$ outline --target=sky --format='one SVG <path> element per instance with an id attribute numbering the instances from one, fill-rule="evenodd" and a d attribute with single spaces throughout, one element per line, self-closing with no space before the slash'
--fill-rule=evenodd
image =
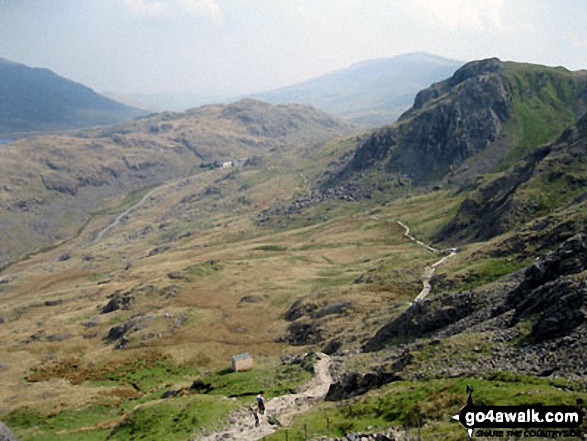
<path id="1" fill-rule="evenodd" d="M 47 0 L 0 0 L 0 57 L 36 67 L 46 67 L 65 77 L 85 84 L 100 92 L 143 93 L 179 91 L 206 94 L 232 95 L 259 92 L 309 79 L 369 59 L 390 57 L 419 50 L 464 61 L 491 57 L 556 66 L 562 65 L 572 70 L 587 69 L 587 0 Z"/>

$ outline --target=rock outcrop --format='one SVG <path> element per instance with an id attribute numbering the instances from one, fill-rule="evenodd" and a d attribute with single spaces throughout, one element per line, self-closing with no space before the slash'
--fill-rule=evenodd
<path id="1" fill-rule="evenodd" d="M 437 241 L 457 242 L 486 240 L 503 233 L 553 209 L 567 205 L 581 203 L 581 198 L 587 183 L 587 116 L 584 116 L 573 126 L 566 130 L 556 142 L 536 149 L 507 171 L 483 184 L 469 194 L 462 204 L 457 214 L 436 237 Z M 541 189 L 540 193 L 530 191 L 527 187 Z"/>
<path id="2" fill-rule="evenodd" d="M 366 352 L 378 350 L 390 341 L 411 341 L 443 328 L 471 314 L 475 308 L 475 295 L 469 291 L 464 293 L 453 293 L 437 298 L 414 303 L 402 314 L 380 329 L 361 349 Z"/>
<path id="3" fill-rule="evenodd" d="M 375 389 L 392 382 L 401 380 L 402 378 L 393 373 L 380 372 L 380 373 L 375 372 L 364 374 L 353 372 L 345 375 L 338 381 L 331 385 L 325 398 L 325 401 L 339 401 L 364 394 L 370 390 Z"/>
<path id="4" fill-rule="evenodd" d="M 307 323 L 301 322 L 295 322 L 288 326 L 286 335 L 278 339 L 278 341 L 286 342 L 294 346 L 299 346 L 319 343 L 323 341 L 322 330 L 319 323 L 316 321 L 312 321 Z"/>
<path id="5" fill-rule="evenodd" d="M 397 123 L 375 130 L 361 139 L 353 158 L 337 169 L 326 183 L 324 188 L 333 188 L 351 183 L 359 187 L 362 183 L 378 182 L 404 177 L 417 186 L 432 186 L 450 181 L 462 183 L 475 176 L 495 171 L 506 158 L 520 158 L 520 152 L 528 152 L 544 143 L 554 141 L 566 127 L 584 114 L 587 104 L 587 80 L 582 74 L 559 69 L 506 62 L 493 58 L 464 64 L 452 77 L 419 92 L 412 107 L 401 116 Z M 548 130 L 536 136 L 537 127 L 548 125 Z"/>
<path id="6" fill-rule="evenodd" d="M 420 337 L 443 338 L 470 332 L 483 332 L 494 342 L 498 355 L 481 361 L 476 367 L 468 364 L 438 371 L 437 374 L 456 375 L 503 370 L 508 370 L 535 375 L 557 372 L 568 373 L 584 372 L 587 367 L 587 352 L 581 343 L 587 334 L 587 285 L 582 275 L 587 267 L 587 234 L 580 233 L 568 239 L 555 250 L 524 269 L 511 274 L 490 286 L 484 286 L 468 291 L 445 294 L 413 305 L 378 331 L 363 347 L 363 351 L 374 351 L 394 343 L 401 342 L 421 345 L 416 342 Z M 531 324 L 531 330 L 522 336 L 515 326 L 525 320 Z M 515 339 L 523 339 L 523 344 L 510 345 L 504 344 Z M 398 365 L 394 372 L 401 372 L 403 368 Z"/>
<path id="7" fill-rule="evenodd" d="M 0 441 L 18 441 L 18 439 L 14 433 L 2 422 L 0 420 Z"/>
<path id="8" fill-rule="evenodd" d="M 136 298 L 128 293 L 121 294 L 119 291 L 110 296 L 109 302 L 101 309 L 101 313 L 104 314 L 110 313 L 120 309 L 125 310 L 129 310 L 135 299 Z"/>
<path id="9" fill-rule="evenodd" d="M 501 136 L 506 122 L 510 116 L 512 99 L 508 94 L 505 80 L 500 71 L 504 68 L 500 60 L 490 59 L 466 64 L 449 79 L 422 91 L 417 95 L 414 106 L 400 117 L 398 125 L 381 129 L 372 133 L 358 149 L 355 156 L 343 172 L 343 175 L 360 172 L 384 164 L 387 171 L 408 175 L 416 183 L 430 183 L 446 174 L 455 166 L 484 149 Z"/>

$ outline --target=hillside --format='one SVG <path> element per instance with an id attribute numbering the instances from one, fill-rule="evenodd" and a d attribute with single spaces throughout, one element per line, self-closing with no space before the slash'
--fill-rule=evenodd
<path id="1" fill-rule="evenodd" d="M 141 110 L 126 106 L 96 93 L 87 87 L 64 78 L 47 69 L 33 68 L 0 58 L 0 137 L 33 132 L 47 132 L 114 123 L 146 114 Z"/>
<path id="2" fill-rule="evenodd" d="M 405 112 L 397 123 L 374 131 L 367 135 L 351 161 L 336 176 L 333 182 L 367 174 L 380 181 L 405 176 L 415 185 L 429 185 L 439 182 L 463 182 L 474 176 L 503 169 L 541 144 L 555 140 L 563 130 L 585 112 L 587 101 L 587 77 L 584 71 L 572 72 L 565 69 L 513 63 L 504 63 L 496 58 L 468 63 L 458 70 L 452 77 L 419 92 L 412 108 Z"/>
<path id="3" fill-rule="evenodd" d="M 277 153 L 303 146 L 312 147 L 336 135 L 348 133 L 353 130 L 349 124 L 335 120 L 323 113 L 304 106 L 292 105 L 275 106 L 252 100 L 244 100 L 230 105 L 207 106 L 184 113 L 164 113 L 136 120 L 120 125 L 90 129 L 77 133 L 29 138 L 4 146 L 0 151 L 0 225 L 4 233 L 0 239 L 0 265 L 14 258 L 75 235 L 77 230 L 93 216 L 110 206 L 122 203 L 125 195 L 147 188 L 167 180 L 199 173 L 233 160 L 255 160 L 255 156 L 273 152 Z"/>
<path id="4" fill-rule="evenodd" d="M 437 237 L 438 240 L 454 242 L 487 240 L 520 226 L 532 219 L 547 215 L 555 210 L 579 204 L 587 199 L 587 116 L 583 116 L 575 125 L 568 128 L 556 142 L 539 147 L 505 171 L 493 176 L 469 193 L 456 215 Z"/>
<path id="5" fill-rule="evenodd" d="M 307 438 L 339 440 L 351 432 L 392 435 L 397 438 L 468 440 L 467 432 L 450 418 L 467 403 L 466 387 L 473 387 L 475 403 L 491 405 L 573 405 L 587 393 L 586 189 L 586 116 L 559 128 L 562 120 L 585 112 L 581 73 L 488 60 L 472 63 L 450 79 L 422 92 L 413 109 L 397 124 L 357 136 L 352 127 L 303 105 L 274 106 L 252 100 L 176 113 L 167 112 L 115 126 L 20 141 L 1 149 L 3 222 L 12 221 L 3 251 L 46 242 L 49 246 L 0 269 L 0 369 L 4 386 L 0 391 L 0 418 L 23 440 L 48 441 L 160 439 L 298 440 Z M 387 168 L 402 135 L 425 128 L 425 120 L 436 130 L 419 139 L 429 154 L 440 155 L 451 142 L 431 144 L 442 131 L 461 147 L 452 167 L 421 161 L 439 180 L 418 179 Z M 255 365 L 251 371 L 234 373 L 227 369 L 232 354 L 251 353 Z M 500 157 L 487 163 L 473 160 L 492 147 L 493 134 L 508 143 Z M 249 407 L 263 389 L 269 406 L 255 429 Z M 538 146 L 531 118 L 551 118 L 543 137 L 552 141 Z M 518 79 L 524 92 L 518 96 L 506 76 Z M 534 72 L 531 91 L 521 80 Z M 218 168 L 215 163 L 235 161 L 236 167 Z M 533 103 L 521 114 L 516 101 Z M 465 124 L 452 133 L 452 124 Z"/>
<path id="6" fill-rule="evenodd" d="M 366 61 L 321 77 L 283 88 L 253 95 L 256 98 L 273 103 L 295 102 L 308 104 L 336 116 L 349 119 L 353 122 L 374 127 L 392 123 L 407 109 L 411 106 L 417 92 L 435 82 L 451 76 L 463 63 L 422 52 L 416 52 L 387 58 Z"/>
<path id="7" fill-rule="evenodd" d="M 193 108 L 200 107 L 204 105 L 224 103 L 235 101 L 229 97 L 221 95 L 212 95 L 184 92 L 164 92 L 142 93 L 127 93 L 103 92 L 102 94 L 108 97 L 131 106 L 156 112 L 167 111 L 184 111 Z"/>

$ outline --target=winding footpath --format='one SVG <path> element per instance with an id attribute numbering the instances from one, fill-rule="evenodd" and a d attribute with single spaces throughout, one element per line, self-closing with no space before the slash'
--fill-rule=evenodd
<path id="1" fill-rule="evenodd" d="M 317 353 L 319 359 L 314 365 L 314 377 L 307 383 L 299 393 L 279 396 L 267 401 L 265 415 L 259 415 L 261 422 L 259 426 L 255 427 L 253 415 L 249 409 L 240 409 L 229 415 L 227 427 L 207 435 L 194 437 L 191 439 L 205 441 L 230 440 L 243 441 L 256 441 L 277 431 L 281 427 L 276 424 L 270 424 L 269 420 L 277 420 L 284 426 L 288 425 L 296 414 L 308 411 L 313 405 L 323 399 L 327 393 L 332 381 L 330 373 L 330 357 L 323 353 Z"/>
<path id="2" fill-rule="evenodd" d="M 414 301 L 414 303 L 423 301 L 429 293 L 431 289 L 430 281 L 435 273 L 436 268 L 444 263 L 448 259 L 457 253 L 457 248 L 450 248 L 444 251 L 435 248 L 428 245 L 417 239 L 410 234 L 411 230 L 406 224 L 398 220 L 397 223 L 405 229 L 404 235 L 412 241 L 432 252 L 439 254 L 449 251 L 449 253 L 431 265 L 425 268 L 422 277 L 423 288 Z"/>
<path id="3" fill-rule="evenodd" d="M 174 183 L 169 183 L 155 188 L 146 193 L 141 200 L 117 216 L 114 221 L 113 221 L 102 230 L 98 234 L 94 240 L 94 243 L 98 243 L 108 231 L 120 223 L 122 219 L 129 215 L 130 213 L 138 208 L 147 201 L 148 198 L 156 191 L 169 186 Z"/>

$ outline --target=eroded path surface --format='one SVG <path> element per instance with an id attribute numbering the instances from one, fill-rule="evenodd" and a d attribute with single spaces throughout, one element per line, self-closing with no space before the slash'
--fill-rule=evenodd
<path id="1" fill-rule="evenodd" d="M 430 281 L 435 273 L 436 268 L 442 264 L 448 259 L 457 253 L 457 248 L 452 248 L 447 250 L 449 253 L 431 265 L 425 268 L 422 277 L 423 288 L 414 301 L 414 303 L 424 300 L 429 293 L 431 289 Z M 432 252 L 439 254 L 443 253 L 443 251 L 426 244 L 419 240 L 410 234 L 410 228 L 402 222 L 398 220 L 397 223 L 405 229 L 405 236 L 412 241 Z"/>
<path id="2" fill-rule="evenodd" d="M 261 422 L 259 427 L 255 427 L 253 416 L 249 409 L 239 409 L 230 415 L 226 428 L 207 435 L 193 435 L 192 440 L 212 441 L 221 440 L 256 441 L 279 430 L 279 425 L 268 422 L 275 419 L 285 426 L 290 423 L 295 415 L 309 410 L 313 405 L 321 400 L 327 393 L 332 380 L 329 370 L 330 366 L 330 357 L 322 353 L 316 353 L 320 359 L 314 365 L 314 376 L 302 389 L 300 393 L 279 396 L 267 401 L 265 415 L 259 415 Z"/>
<path id="3" fill-rule="evenodd" d="M 106 233 L 117 225 L 132 212 L 139 208 L 142 205 L 157 191 L 158 191 L 169 186 L 176 182 L 165 184 L 152 189 L 147 193 L 143 196 L 141 200 L 120 214 L 109 224 L 105 228 L 99 232 L 94 240 L 94 243 L 98 243 L 103 237 Z"/>

